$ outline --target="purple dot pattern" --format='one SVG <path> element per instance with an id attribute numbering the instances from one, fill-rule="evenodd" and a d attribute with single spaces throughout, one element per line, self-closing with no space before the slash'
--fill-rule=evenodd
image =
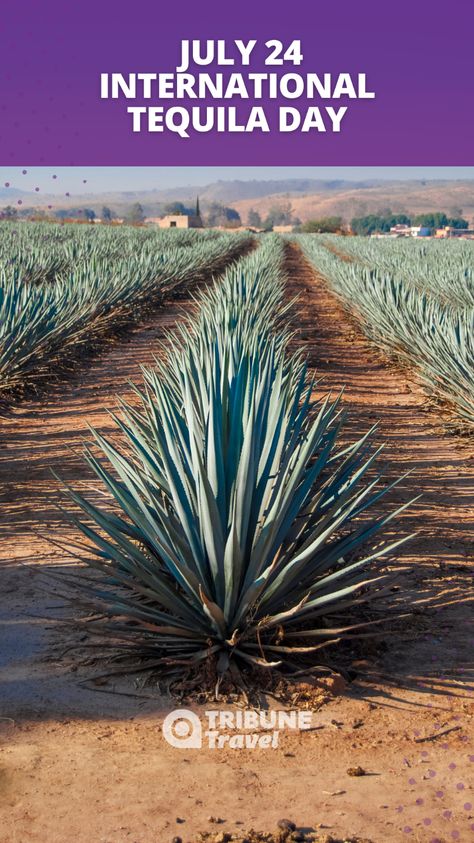
<path id="1" fill-rule="evenodd" d="M 418 839 L 417 832 L 423 828 L 431 829 L 441 836 L 429 838 L 429 843 L 443 843 L 448 840 L 459 841 L 467 839 L 463 837 L 459 824 L 466 821 L 462 817 L 472 820 L 473 802 L 466 800 L 468 784 L 466 781 L 452 780 L 452 776 L 459 766 L 458 775 L 462 765 L 461 760 L 457 763 L 448 757 L 448 763 L 431 767 L 420 776 L 412 775 L 406 779 L 408 785 L 415 790 L 412 802 L 405 805 L 393 806 L 396 813 L 401 814 L 406 811 L 405 825 L 399 827 L 404 836 L 412 836 L 413 840 Z M 423 770 L 423 764 L 430 760 L 430 751 L 423 749 L 416 759 L 404 759 L 404 766 L 413 767 L 417 762 Z M 456 740 L 463 744 L 470 739 L 465 735 L 457 735 Z M 448 744 L 437 744 L 437 748 L 446 750 L 454 748 Z M 446 728 L 446 722 L 434 724 L 436 729 Z M 435 779 L 439 782 L 436 790 L 429 791 Z M 466 758 L 471 764 L 474 760 L 474 754 L 470 754 Z M 416 816 L 416 811 L 422 807 L 424 814 Z M 474 823 L 470 823 L 469 830 L 474 833 Z M 417 738 L 422 733 L 418 730 L 413 733 Z M 460 721 L 460 717 L 450 719 Z M 440 783 L 444 789 L 439 788 Z"/>
<path id="2" fill-rule="evenodd" d="M 37 194 L 41 192 L 41 188 L 37 185 L 31 188 L 32 192 L 33 193 Z M 12 186 L 12 181 L 4 181 L 4 187 L 8 189 Z M 16 203 L 18 206 L 22 206 L 26 200 L 20 199 L 16 199 Z M 20 171 L 22 176 L 27 176 L 29 172 L 26 168 Z M 54 180 L 58 180 L 59 177 L 57 173 L 53 173 L 50 177 Z M 70 198 L 72 194 L 71 195 L 71 191 L 65 191 L 64 194 L 65 197 Z M 54 205 L 48 203 L 47 208 L 50 211 L 54 209 Z M 83 184 L 88 184 L 88 179 L 86 178 L 81 180 Z M 22 184 L 22 192 L 26 189 Z M 28 208 L 28 202 L 26 201 L 26 208 Z M 78 213 L 83 213 L 80 209 Z M 13 183 L 13 187 L 15 187 L 14 181 Z M 30 176 L 34 171 L 32 170 Z"/>

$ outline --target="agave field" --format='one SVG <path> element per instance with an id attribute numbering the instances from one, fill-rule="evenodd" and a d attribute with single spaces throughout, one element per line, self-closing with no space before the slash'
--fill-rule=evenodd
<path id="1" fill-rule="evenodd" d="M 372 466 L 377 455 L 370 431 L 351 445 L 342 447 L 338 438 L 343 419 L 338 397 L 315 398 L 315 384 L 301 355 L 288 352 L 290 335 L 284 326 L 289 305 L 284 303 L 283 241 L 272 237 L 199 296 L 199 311 L 170 336 L 166 360 L 145 371 L 144 384 L 136 389 L 140 403 L 123 402 L 115 421 L 123 437 L 120 445 L 97 433 L 85 456 L 115 506 L 100 508 L 72 489 L 69 493 L 84 515 L 73 520 L 88 540 L 87 553 L 80 544 L 75 549 L 82 562 L 96 570 L 99 579 L 77 578 L 84 605 L 101 619 L 94 626 L 127 654 L 131 645 L 146 664 L 175 672 L 215 657 L 219 675 L 240 665 L 294 668 L 328 641 L 344 638 L 365 625 L 363 605 L 387 592 L 393 576 L 381 568 L 403 539 L 382 540 L 379 533 L 403 508 L 370 518 L 371 509 L 391 487 Z M 346 609 L 357 606 L 360 612 L 354 616 Z"/>
<path id="2" fill-rule="evenodd" d="M 297 239 L 307 258 L 349 309 L 361 319 L 366 334 L 387 353 L 414 367 L 429 394 L 449 403 L 465 429 L 472 430 L 474 425 L 474 244 L 470 241 L 420 242 L 412 239 L 374 240 L 360 237 L 302 236 Z"/>
<path id="3" fill-rule="evenodd" d="M 144 305 L 158 303 L 208 275 L 217 272 L 249 246 L 250 240 L 246 235 L 233 235 L 189 230 L 180 232 L 127 228 L 32 224 L 26 226 L 0 223 L 0 396 L 8 394 L 11 390 L 50 376 L 52 367 L 72 351 L 77 352 L 84 344 L 134 318 Z"/>
<path id="4" fill-rule="evenodd" d="M 92 627 L 111 643 L 119 660 L 134 650 L 145 664 L 175 673 L 211 660 L 220 676 L 240 666 L 296 668 L 324 645 L 359 634 L 362 627 L 379 622 L 375 599 L 390 590 L 393 576 L 386 563 L 406 537 L 387 525 L 408 506 L 378 509 L 379 502 L 400 480 L 387 483 L 378 468 L 372 429 L 351 443 L 340 444 L 344 418 L 339 395 L 325 395 L 306 366 L 304 349 L 294 352 L 289 324 L 296 307 L 286 294 L 286 241 L 272 234 L 257 242 L 246 235 L 87 227 L 4 224 L 0 229 L 1 297 L 0 392 L 42 376 L 70 347 L 75 348 L 130 317 L 141 304 L 163 300 L 201 278 L 216 279 L 196 293 L 193 314 L 178 324 L 128 400 L 122 399 L 111 438 L 96 431 L 83 456 L 102 488 L 104 506 L 71 486 L 69 519 L 88 541 L 74 543 L 74 554 L 95 573 L 76 580 L 83 607 L 94 616 Z M 429 391 L 451 402 L 465 423 L 473 424 L 473 347 L 474 289 L 471 243 L 443 244 L 306 236 L 296 238 L 303 253 L 347 306 L 361 318 L 367 334 L 383 348 L 415 366 Z"/>
<path id="5" fill-rule="evenodd" d="M 294 840 L 427 841 L 468 838 L 472 820 L 467 784 L 473 763 L 468 742 L 472 652 L 471 610 L 474 467 L 472 441 L 436 423 L 441 400 L 467 429 L 473 425 L 473 244 L 267 234 L 6 222 L 0 225 L 0 438 L 0 575 L 0 743 L 10 740 L 0 766 L 0 785 L 9 840 L 204 841 Z M 263 722 L 279 715 L 309 715 L 310 728 L 269 732 Z M 201 744 L 188 744 L 188 727 L 198 716 Z M 409 385 L 415 371 L 437 404 Z M 174 743 L 161 728 L 170 711 Z M 70 375 L 47 387 L 57 369 Z M 95 805 L 84 827 L 84 803 Z"/>

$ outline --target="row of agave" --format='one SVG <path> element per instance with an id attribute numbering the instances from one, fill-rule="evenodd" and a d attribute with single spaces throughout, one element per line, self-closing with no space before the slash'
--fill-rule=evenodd
<path id="1" fill-rule="evenodd" d="M 378 240 L 372 247 L 352 242 L 364 238 L 348 238 L 349 246 L 340 239 L 337 243 L 338 255 L 333 251 L 334 240 L 303 235 L 298 241 L 308 259 L 326 278 L 331 286 L 345 304 L 360 316 L 366 334 L 388 353 L 415 367 L 423 384 L 429 393 L 448 401 L 467 430 L 474 426 L 474 307 L 462 307 L 441 302 L 438 293 L 432 294 L 429 278 L 423 279 L 427 289 L 422 290 L 409 281 L 405 281 L 401 270 L 396 274 L 365 264 L 363 259 L 343 260 L 340 256 L 341 252 L 355 256 L 359 248 L 362 256 L 372 255 L 376 261 Z M 405 253 L 407 268 L 410 264 L 408 249 Z M 408 277 L 417 270 L 412 266 L 407 272 Z M 449 250 L 451 243 L 443 243 L 444 248 Z M 450 283 L 448 277 L 445 282 L 447 291 Z"/>
<path id="2" fill-rule="evenodd" d="M 24 224 L 13 227 L 10 222 L 0 226 L 0 253 L 4 256 L 0 266 L 0 395 L 30 379 L 37 380 L 49 372 L 52 364 L 69 349 L 90 341 L 111 324 L 116 328 L 122 320 L 128 320 L 140 304 L 157 301 L 205 274 L 216 272 L 237 256 L 250 241 L 246 235 L 196 232 L 171 232 L 95 227 L 84 232 L 84 227 Z M 47 238 L 38 251 L 39 258 L 35 275 L 34 255 L 40 237 Z"/>
<path id="3" fill-rule="evenodd" d="M 391 527 L 382 540 L 379 532 L 408 505 L 382 515 L 376 505 L 390 488 L 374 463 L 378 453 L 370 431 L 353 444 L 338 444 L 343 417 L 339 397 L 315 396 L 315 386 L 301 354 L 289 352 L 288 310 L 295 305 L 284 301 L 283 243 L 270 235 L 255 252 L 243 259 L 197 299 L 197 312 L 174 330 L 154 367 L 144 370 L 143 382 L 113 416 L 117 429 L 110 439 L 96 432 L 84 455 L 99 483 L 101 504 L 95 496 L 67 489 L 73 502 L 68 515 L 87 540 L 74 542 L 73 553 L 89 571 L 74 578 L 92 630 L 110 642 L 118 659 L 134 657 L 133 664 L 174 674 L 213 665 L 218 676 L 244 668 L 298 668 L 325 644 L 359 634 L 363 627 L 380 622 L 385 613 L 373 617 L 367 605 L 390 590 L 393 580 L 386 563 L 403 539 Z"/>
<path id="4" fill-rule="evenodd" d="M 358 263 L 377 269 L 386 274 L 436 298 L 442 303 L 447 303 L 461 308 L 474 306 L 474 241 L 459 239 L 441 240 L 409 237 L 395 238 L 350 237 L 345 239 L 342 245 L 342 251 Z M 341 240 L 336 236 L 327 235 L 323 240 L 331 248 L 341 249 Z"/>
<path id="5" fill-rule="evenodd" d="M 114 261 L 120 258 L 133 258 L 138 251 L 153 249 L 155 253 L 168 252 L 170 248 L 199 248 L 204 233 L 207 242 L 221 238 L 222 234 L 216 231 L 205 231 L 183 229 L 174 231 L 125 226 L 81 226 L 68 224 L 22 223 L 0 222 L 0 266 L 13 268 L 17 281 L 36 283 L 55 280 L 62 274 L 73 271 L 94 261 Z"/>

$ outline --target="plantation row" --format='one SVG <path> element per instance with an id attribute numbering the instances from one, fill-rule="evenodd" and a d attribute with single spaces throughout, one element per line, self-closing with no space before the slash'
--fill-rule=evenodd
<path id="1" fill-rule="evenodd" d="M 370 519 L 366 513 L 386 492 L 372 466 L 377 454 L 369 433 L 349 447 L 337 445 L 342 420 L 338 398 L 313 399 L 314 383 L 300 354 L 289 354 L 288 305 L 284 303 L 283 240 L 269 235 L 255 252 L 233 265 L 214 286 L 199 295 L 199 312 L 173 331 L 167 358 L 144 373 L 144 387 L 137 388 L 133 405 L 122 401 L 120 417 L 114 417 L 122 436 L 119 446 L 95 432 L 95 444 L 86 449 L 86 459 L 110 499 L 100 507 L 71 489 L 68 493 L 83 515 L 70 517 L 89 542 L 75 546 L 76 557 L 97 572 L 98 578 L 79 576 L 76 580 L 86 614 L 93 610 L 92 629 L 109 639 L 118 659 L 139 654 L 142 666 L 179 673 L 214 659 L 218 677 L 240 664 L 270 668 L 282 664 L 293 669 L 325 642 L 349 636 L 365 624 L 360 617 L 351 621 L 351 610 L 386 592 L 392 578 L 378 567 L 401 541 L 383 544 L 377 534 L 398 512 Z"/>
<path id="2" fill-rule="evenodd" d="M 385 273 L 430 295 L 439 299 L 441 303 L 450 303 L 461 308 L 467 306 L 474 307 L 474 242 L 466 240 L 426 240 L 413 238 L 375 239 L 364 237 L 354 237 L 342 239 L 335 236 L 324 236 L 323 240 L 328 246 L 350 257 L 358 263 Z"/>
<path id="3" fill-rule="evenodd" d="M 227 263 L 238 256 L 252 241 L 245 235 L 207 233 L 195 231 L 178 232 L 120 228 L 97 228 L 36 224 L 14 226 L 10 223 L 0 224 L 0 396 L 25 383 L 43 378 L 50 373 L 51 367 L 69 351 L 91 341 L 100 334 L 131 319 L 139 307 L 147 303 L 155 303 L 207 275 L 222 270 Z"/>
<path id="4" fill-rule="evenodd" d="M 420 248 L 409 242 L 368 241 L 364 238 L 333 238 L 302 236 L 297 239 L 306 256 L 316 270 L 323 274 L 332 288 L 347 306 L 360 317 L 366 334 L 387 352 L 416 367 L 422 381 L 429 393 L 448 401 L 467 428 L 474 426 L 474 305 L 460 304 L 462 288 L 466 302 L 472 292 L 472 270 L 467 266 L 474 256 L 473 244 L 429 243 Z"/>

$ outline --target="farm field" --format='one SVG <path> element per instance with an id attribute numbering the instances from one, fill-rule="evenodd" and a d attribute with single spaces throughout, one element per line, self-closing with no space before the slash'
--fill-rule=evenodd
<path id="1" fill-rule="evenodd" d="M 33 336 L 17 330 L 15 317 L 31 303 L 18 297 L 18 284 L 32 285 L 43 294 L 52 274 L 75 297 L 82 283 L 71 284 L 72 242 L 58 229 L 58 246 L 48 243 L 40 274 L 21 249 L 14 254 L 24 276 L 8 275 L 10 330 L 0 341 L 0 349 L 16 348 L 13 368 L 4 352 L 5 394 L 13 397 L 0 418 L 2 457 L 0 464 L 0 690 L 0 843 L 84 841 L 163 843 L 177 836 L 188 842 L 205 830 L 212 841 L 251 827 L 271 832 L 285 816 L 307 831 L 305 839 L 393 841 L 470 840 L 474 821 L 472 703 L 472 570 L 474 539 L 474 449 L 471 432 L 473 393 L 470 322 L 473 312 L 470 244 L 433 244 L 437 252 L 417 254 L 404 263 L 403 249 L 420 244 L 381 244 L 350 238 L 265 238 L 208 292 L 210 279 L 249 247 L 248 239 L 233 235 L 211 238 L 204 249 L 197 233 L 177 254 L 170 235 L 152 244 L 144 233 L 133 231 L 143 251 L 125 235 L 115 252 L 122 291 L 126 290 L 126 267 L 144 260 L 160 299 L 129 320 L 133 303 L 126 293 L 126 321 L 111 342 L 95 334 L 84 366 L 76 361 L 70 376 L 50 377 L 63 353 L 64 339 L 44 346 L 39 394 L 22 396 L 23 387 L 37 387 Z M 153 367 L 156 354 L 162 362 L 161 382 L 171 381 L 176 396 L 181 376 L 217 343 L 225 355 L 227 335 L 233 335 L 236 360 L 262 335 L 266 341 L 263 374 L 297 386 L 300 370 L 291 353 L 301 351 L 318 382 L 312 390 L 319 401 L 328 389 L 335 397 L 344 386 L 341 403 L 348 416 L 340 435 L 340 447 L 359 441 L 377 421 L 376 444 L 385 443 L 382 459 L 388 484 L 411 472 L 373 506 L 379 519 L 421 494 L 389 529 L 389 544 L 415 531 L 418 535 L 395 549 L 399 578 L 392 594 L 416 605 L 416 612 L 377 637 L 362 639 L 340 659 L 334 646 L 328 650 L 329 673 L 313 683 L 295 678 L 289 689 L 300 705 L 314 707 L 314 732 L 284 735 L 278 750 L 177 750 L 165 743 L 160 730 L 164 715 L 177 705 L 151 687 L 136 687 L 127 676 L 93 684 L 96 667 L 79 663 L 84 633 L 61 623 L 66 587 L 43 576 L 57 570 L 73 574 L 78 567 L 61 545 L 78 541 L 78 528 L 56 509 L 61 487 L 52 470 L 97 508 L 105 497 L 101 482 L 80 452 L 91 426 L 115 446 L 119 441 L 116 423 L 108 411 L 117 407 L 117 395 L 126 397 L 132 410 L 128 423 L 137 422 L 142 399 L 131 390 L 130 382 L 142 383 L 142 366 Z M 75 244 L 82 256 L 77 278 L 90 278 L 90 265 L 111 264 L 111 241 L 97 257 L 86 230 Z M 155 249 L 177 268 L 165 301 L 153 270 Z M 162 345 L 173 329 L 188 352 L 165 365 Z M 256 415 L 269 443 L 278 418 L 272 401 Z M 154 394 L 162 426 L 173 417 L 150 376 L 147 394 Z M 462 285 L 442 285 L 450 247 Z M 184 705 L 201 713 L 210 705 L 198 696 Z M 195 338 L 186 332 L 190 312 L 197 315 Z M 236 300 L 246 302 L 245 317 L 231 310 Z M 368 775 L 352 777 L 346 771 L 359 765 Z M 192 402 L 198 423 L 201 410 L 197 392 Z M 375 611 L 382 615 L 392 598 L 389 594 Z M 171 460 L 176 466 L 187 450 L 183 447 Z M 87 319 L 76 328 L 80 343 Z M 249 392 L 261 373 L 246 381 Z M 72 349 L 76 322 L 70 322 Z M 110 275 L 100 295 L 110 288 Z M 141 474 L 149 482 L 151 468 Z"/>
<path id="2" fill-rule="evenodd" d="M 344 240 L 335 237 L 301 238 L 301 244 L 306 256 L 321 272 L 351 312 L 359 317 L 369 338 L 398 361 L 412 366 L 430 396 L 448 403 L 461 423 L 472 432 L 474 425 L 474 245 L 469 241 L 420 243 L 411 239 L 375 241 L 357 237 Z"/>
<path id="3" fill-rule="evenodd" d="M 150 307 L 184 293 L 189 286 L 218 271 L 249 246 L 249 237 L 197 231 L 172 232 L 106 227 L 98 231 L 71 225 L 57 226 L 31 225 L 24 227 L 0 223 L 0 262 L 1 270 L 0 307 L 0 399 L 15 390 L 50 379 L 55 369 L 103 338 L 140 317 Z"/>

